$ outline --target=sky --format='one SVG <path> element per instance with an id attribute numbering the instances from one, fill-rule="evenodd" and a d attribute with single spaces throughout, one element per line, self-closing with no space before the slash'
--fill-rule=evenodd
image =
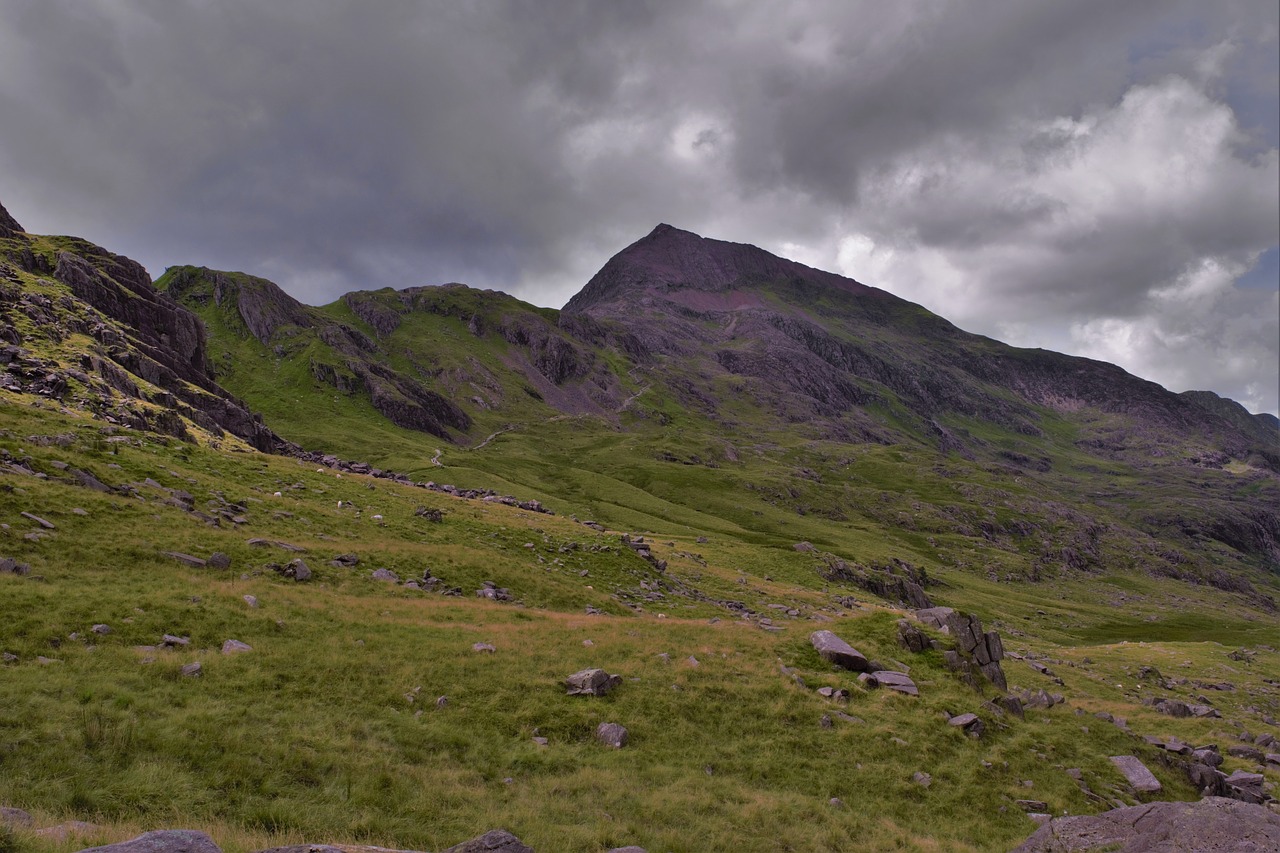
<path id="1" fill-rule="evenodd" d="M 610 256 L 664 222 L 708 236 L 748 244 L 891 291 L 972 331 L 1010 342 L 1107 360 L 1176 391 L 1210 389 L 1259 412 L 1280 412 L 1280 13 L 1274 0 L 894 0 L 790 0 L 786 2 L 543 0 L 409 2 L 350 0 L 0 0 L 0 202 L 32 233 L 74 233 L 141 261 L 155 277 L 176 263 L 245 271 L 271 279 L 305 303 L 324 304 L 351 290 L 461 282 L 561 307 Z"/>

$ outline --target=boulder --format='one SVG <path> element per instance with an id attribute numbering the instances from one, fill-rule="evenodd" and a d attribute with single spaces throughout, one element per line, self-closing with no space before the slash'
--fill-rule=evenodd
<path id="1" fill-rule="evenodd" d="M 945 629 L 948 617 L 955 612 L 954 609 L 947 607 L 934 607 L 915 611 L 915 617 L 926 624 L 938 629 Z"/>
<path id="2" fill-rule="evenodd" d="M 567 678 L 566 683 L 568 695 L 582 695 L 603 696 L 622 682 L 621 676 L 609 674 L 602 669 L 592 668 L 577 672 Z"/>
<path id="3" fill-rule="evenodd" d="M 253 651 L 252 647 L 245 643 L 234 639 L 227 639 L 222 646 L 221 651 L 222 655 L 229 655 Z"/>
<path id="4" fill-rule="evenodd" d="M 87 849 L 80 853 L 221 853 L 220 847 L 205 833 L 191 830 L 161 830 L 147 832 L 131 840 Z"/>
<path id="5" fill-rule="evenodd" d="M 296 558 L 287 565 L 285 571 L 285 575 L 293 577 L 294 581 L 302 582 L 309 581 L 312 577 L 312 572 L 304 560 L 300 558 Z"/>
<path id="6" fill-rule="evenodd" d="M 867 658 L 829 630 L 819 630 L 810 635 L 810 642 L 822 658 L 846 670 L 857 672 L 869 672 L 871 668 Z"/>
<path id="7" fill-rule="evenodd" d="M 182 666 L 180 671 L 182 676 L 187 677 L 199 677 L 203 675 L 202 666 L 201 662 L 193 662 Z"/>
<path id="8" fill-rule="evenodd" d="M 930 647 L 931 642 L 929 638 L 919 626 L 908 620 L 904 619 L 897 622 L 899 642 L 903 647 L 914 653 L 921 653 Z"/>
<path id="9" fill-rule="evenodd" d="M 1234 745 L 1227 748 L 1228 755 L 1252 761 L 1258 764 L 1266 764 L 1266 754 L 1252 746 L 1242 745 Z"/>
<path id="10" fill-rule="evenodd" d="M 231 560 L 229 556 L 222 552 L 215 552 L 208 557 L 207 562 L 208 567 L 221 570 L 229 569 L 231 565 Z"/>
<path id="11" fill-rule="evenodd" d="M 967 734 L 976 738 L 981 737 L 985 730 L 985 725 L 979 717 L 973 713 L 966 713 L 950 718 L 948 722 L 950 726 L 961 728 Z"/>
<path id="12" fill-rule="evenodd" d="M 909 695 L 916 696 L 919 692 L 913 681 L 906 674 L 889 671 L 877 671 L 868 674 L 863 683 L 870 687 L 883 687 Z"/>
<path id="13" fill-rule="evenodd" d="M 1219 797 L 1208 797 L 1197 802 L 1161 802 L 1116 809 L 1095 815 L 1057 817 L 1043 825 L 1012 853 L 1083 853 L 1087 851 L 1112 850 L 1122 853 L 1145 851 L 1194 851 L 1198 853 L 1241 853 L 1245 851 L 1280 850 L 1280 817 L 1266 808 Z"/>
<path id="14" fill-rule="evenodd" d="M 481 836 L 446 849 L 441 853 L 534 853 L 533 848 L 527 846 L 516 836 L 504 830 L 492 830 Z"/>
<path id="15" fill-rule="evenodd" d="M 371 574 L 371 578 L 375 580 L 394 583 L 399 583 L 400 579 L 396 573 L 386 568 L 380 568 L 375 570 Z"/>
<path id="16" fill-rule="evenodd" d="M 629 735 L 627 729 L 618 723 L 602 723 L 597 727 L 595 735 L 598 742 L 613 748 L 621 748 L 627 743 Z"/>
<path id="17" fill-rule="evenodd" d="M 33 822 L 33 818 L 29 813 L 22 809 L 9 807 L 0 807 L 0 825 L 14 826 L 23 828 L 32 826 Z"/>
<path id="18" fill-rule="evenodd" d="M 1161 784 L 1144 764 L 1137 757 L 1129 755 L 1127 756 L 1113 756 L 1109 759 L 1118 768 L 1135 791 L 1139 793 L 1159 793 L 1162 789 Z"/>

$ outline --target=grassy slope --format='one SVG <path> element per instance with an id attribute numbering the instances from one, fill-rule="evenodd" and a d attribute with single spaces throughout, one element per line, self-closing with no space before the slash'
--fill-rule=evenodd
<path id="1" fill-rule="evenodd" d="M 596 851 L 630 842 L 653 850 L 1007 849 L 1033 827 L 1012 801 L 1043 799 L 1055 812 L 1096 810 L 1061 769 L 1077 766 L 1097 793 L 1123 798 L 1107 755 L 1142 754 L 1174 798 L 1194 796 L 1151 748 L 1073 708 L 1124 714 L 1135 731 L 1227 742 L 1233 730 L 1223 721 L 1181 721 L 1155 714 L 1139 703 L 1151 686 L 1134 680 L 1139 664 L 1154 663 L 1167 675 L 1232 680 L 1238 690 L 1212 696 L 1228 719 L 1257 731 L 1259 714 L 1276 714 L 1280 654 L 1263 651 L 1251 665 L 1227 660 L 1235 644 L 1278 641 L 1275 621 L 1207 588 L 1129 577 L 1001 584 L 929 564 L 950 585 L 934 594 L 1001 627 L 1010 650 L 1033 648 L 1051 656 L 1066 687 L 1008 661 L 1010 681 L 1063 691 L 1073 707 L 1030 713 L 1025 722 L 985 714 L 991 730 L 981 741 L 945 726 L 944 712 L 976 709 L 982 700 L 941 668 L 937 652 L 913 657 L 895 644 L 892 613 L 857 591 L 827 587 L 789 542 L 827 529 L 825 548 L 890 552 L 876 532 L 845 528 L 771 509 L 733 511 L 731 498 L 692 514 L 651 495 L 687 488 L 685 465 L 629 462 L 648 478 L 643 492 L 619 478 L 546 465 L 564 480 L 565 503 L 657 533 L 659 555 L 669 560 L 667 597 L 638 613 L 621 606 L 658 580 L 651 567 L 604 535 L 564 518 L 475 503 L 250 453 L 218 453 L 152 437 L 105 443 L 98 424 L 0 402 L 1 447 L 54 477 L 0 475 L 0 552 L 30 563 L 38 579 L 0 575 L 0 644 L 20 660 L 4 668 L 0 802 L 108 824 L 108 838 L 149 826 L 207 826 L 232 851 L 286 841 L 357 840 L 435 850 L 494 826 L 507 826 L 539 850 Z M 923 689 L 919 700 L 860 689 L 807 646 L 815 612 L 836 620 L 827 624 L 871 656 L 904 661 Z M 57 482 L 56 460 L 91 471 L 109 484 L 147 478 L 192 493 L 199 507 L 216 495 L 249 507 L 247 525 L 212 529 L 141 486 L 140 498 L 112 497 Z M 745 601 L 787 629 L 773 634 L 671 590 L 677 583 Z M 574 669 L 598 665 L 624 676 L 623 686 L 604 700 L 564 696 L 558 682 Z M 318 578 L 310 585 L 293 584 L 262 568 L 293 555 L 248 547 L 256 535 L 300 545 Z M 426 568 L 464 590 L 464 599 L 402 590 L 368 578 L 370 568 L 393 567 L 404 578 Z M 632 742 L 619 753 L 591 741 L 595 724 L 617 720 L 630 728 Z M 228 572 L 190 569 L 160 554 L 227 552 Z M 486 579 L 511 588 L 521 604 L 490 604 L 469 596 Z M 191 636 L 184 651 L 143 654 L 164 632 Z M 818 685 L 849 686 L 853 700 L 839 709 L 812 692 Z M 512 482 L 520 486 L 537 466 L 507 451 Z M 252 654 L 223 658 L 219 645 L 233 637 L 254 646 Z M 356 570 L 329 567 L 332 555 L 355 551 L 363 560 Z M 865 722 L 819 726 L 822 715 L 842 709 Z M 32 541 L 28 509 L 58 528 Z M 70 446 L 45 446 L 26 437 L 72 432 Z M 412 514 L 424 504 L 447 512 L 433 526 Z M 181 679 L 177 669 L 198 659 L 203 679 Z M 799 607 L 797 620 L 767 610 L 769 602 Z M 833 603 L 846 594 L 868 602 L 852 612 Z M 593 432 L 591 447 L 616 456 L 616 448 Z M 932 773 L 928 789 L 911 782 L 916 770 Z M 471 651 L 474 642 L 494 643 L 493 656 Z M 94 637 L 91 624 L 110 623 L 113 633 Z M 262 604 L 251 610 L 241 598 L 254 594 Z"/>

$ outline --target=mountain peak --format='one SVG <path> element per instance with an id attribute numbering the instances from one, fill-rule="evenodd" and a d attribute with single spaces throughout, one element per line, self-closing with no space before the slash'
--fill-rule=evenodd
<path id="1" fill-rule="evenodd" d="M 711 239 L 661 222 L 648 234 L 612 257 L 581 291 L 564 306 L 567 313 L 581 313 L 607 305 L 628 304 L 675 291 L 719 292 L 757 287 L 764 284 L 803 280 L 855 293 L 882 293 L 847 278 L 776 256 L 753 245 Z"/>
<path id="2" fill-rule="evenodd" d="M 25 230 L 8 212 L 1 203 L 0 206 L 0 238 L 10 238 L 15 236 Z"/>

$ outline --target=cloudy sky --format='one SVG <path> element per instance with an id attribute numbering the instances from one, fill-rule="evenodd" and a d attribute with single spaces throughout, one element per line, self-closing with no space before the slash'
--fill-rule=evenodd
<path id="1" fill-rule="evenodd" d="M 1280 367 L 1280 64 L 1275 0 L 909 0 L 742 2 L 541 0 L 409 2 L 350 0 L 0 0 L 0 201 L 33 233 L 74 233 L 141 260 L 154 275 L 179 262 L 248 271 L 275 280 L 304 302 L 324 303 L 348 290 L 461 281 L 558 308 L 614 253 L 662 221 L 720 239 L 748 243 L 894 291 L 977 333 L 1112 361 L 1178 391 L 1202 387 L 1239 400 L 1252 410 L 1276 412 Z"/>

